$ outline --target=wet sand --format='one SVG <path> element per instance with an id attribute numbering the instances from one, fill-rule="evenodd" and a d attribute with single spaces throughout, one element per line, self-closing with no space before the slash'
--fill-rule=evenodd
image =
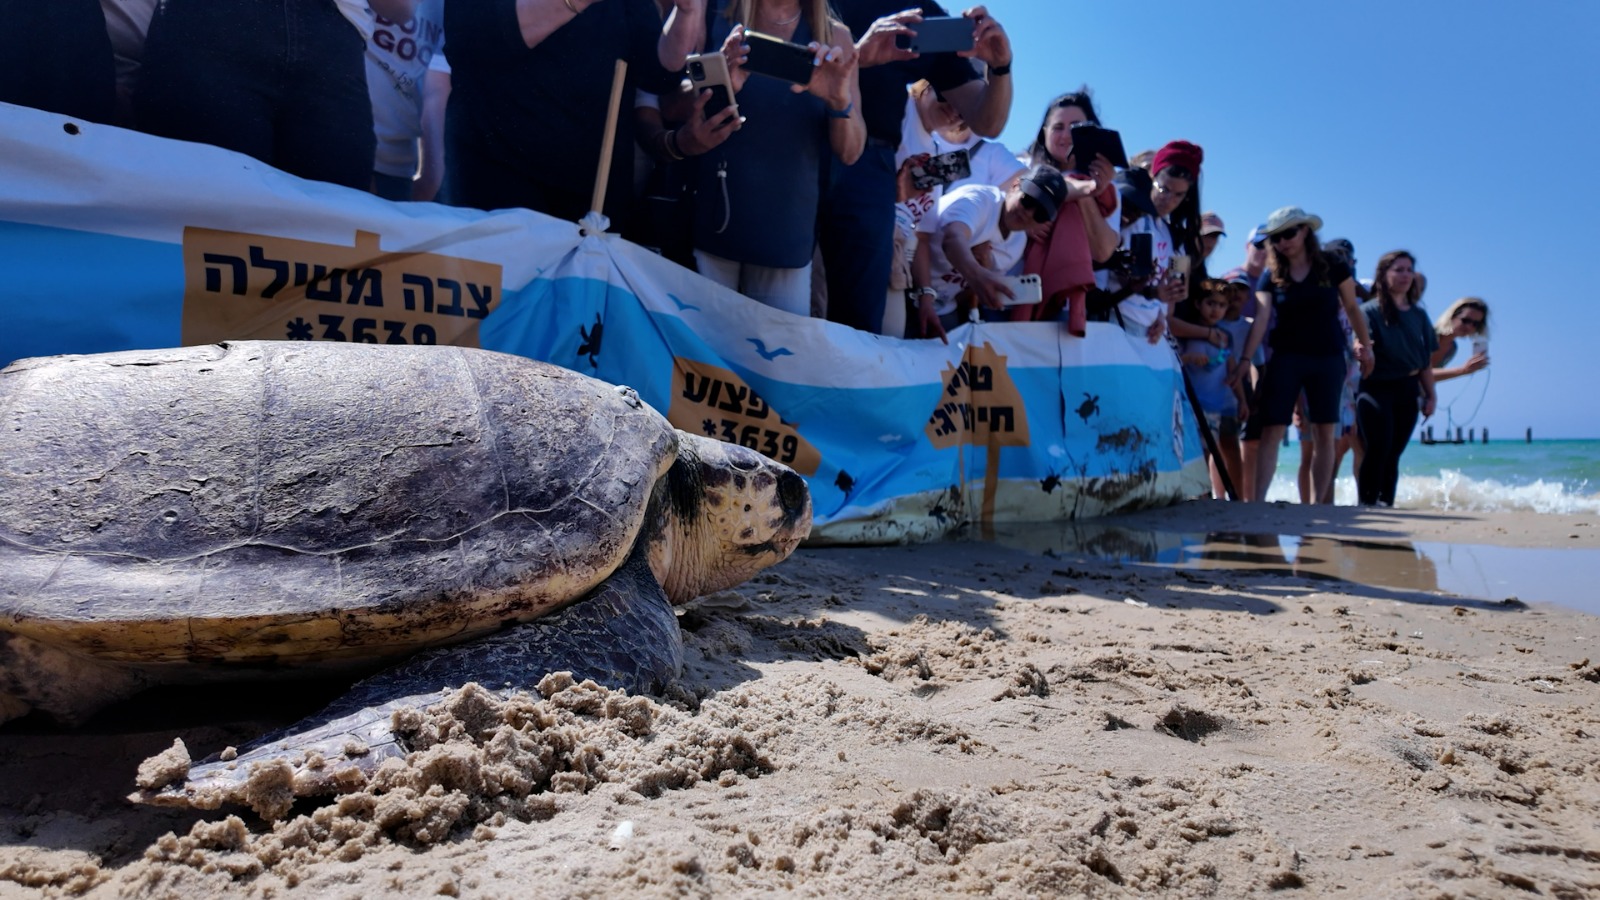
<path id="1" fill-rule="evenodd" d="M 196 758 L 310 711 L 338 685 L 172 692 L 137 699 L 75 734 L 27 722 L 0 728 L 0 896 L 489 897 L 733 896 L 783 890 L 806 896 L 1138 896 L 1593 896 L 1600 888 L 1600 618 L 1524 595 L 1444 594 L 1431 545 L 1600 553 L 1600 528 L 1592 519 L 1528 514 L 1452 514 L 1199 503 L 1096 523 L 1006 530 L 996 540 L 898 548 L 808 550 L 736 591 L 716 595 L 684 616 L 688 666 L 675 696 L 633 701 L 559 684 L 519 704 L 457 704 L 477 711 L 430 724 L 430 747 L 389 785 L 333 806 L 301 805 L 273 824 L 244 809 L 188 814 L 126 805 L 139 763 L 182 737 Z M 541 766 L 535 793 L 506 790 L 529 766 Z M 1203 536 L 1171 546 L 1168 534 Z"/>

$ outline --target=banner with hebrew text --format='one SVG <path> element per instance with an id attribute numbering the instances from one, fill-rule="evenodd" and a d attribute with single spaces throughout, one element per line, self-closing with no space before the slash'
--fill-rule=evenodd
<path id="1" fill-rule="evenodd" d="M 1081 339 L 1045 323 L 970 323 L 951 331 L 949 343 L 886 338 L 764 307 L 602 230 L 604 221 L 565 222 L 526 210 L 474 211 L 431 204 L 387 202 L 365 193 L 292 177 L 242 155 L 0 104 L 0 365 L 28 356 L 151 348 L 237 339 L 320 340 L 473 346 L 545 360 L 634 389 L 678 428 L 755 448 L 803 473 L 812 488 L 818 542 L 881 543 L 938 538 L 964 525 L 1075 519 L 1179 500 L 1207 488 L 1196 425 L 1183 397 L 1180 371 L 1171 351 L 1098 323 Z"/>

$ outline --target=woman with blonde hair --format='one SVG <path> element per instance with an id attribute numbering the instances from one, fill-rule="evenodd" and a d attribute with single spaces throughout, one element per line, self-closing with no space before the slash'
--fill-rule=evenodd
<path id="1" fill-rule="evenodd" d="M 849 29 L 837 20 L 824 0 L 716 0 L 707 8 L 708 46 L 720 44 L 729 64 L 743 123 L 737 131 L 696 159 L 694 251 L 700 273 L 765 305 L 806 316 L 811 310 L 811 270 L 822 179 L 836 155 L 846 166 L 861 156 L 867 135 L 860 111 L 856 50 Z M 793 84 L 766 76 L 753 77 L 744 67 L 750 53 L 746 30 L 810 48 L 815 66 L 806 84 Z"/>
<path id="2" fill-rule="evenodd" d="M 1438 346 L 1432 357 L 1431 363 L 1434 381 L 1447 380 L 1474 373 L 1488 366 L 1489 310 L 1485 300 L 1475 297 L 1467 297 L 1455 301 L 1438 318 L 1435 323 Z M 1458 339 L 1470 339 L 1473 345 L 1473 352 L 1462 365 L 1450 368 L 1444 368 L 1456 356 Z"/>

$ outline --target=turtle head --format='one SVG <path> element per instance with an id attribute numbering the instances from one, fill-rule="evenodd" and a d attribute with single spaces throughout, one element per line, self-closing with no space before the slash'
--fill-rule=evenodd
<path id="1" fill-rule="evenodd" d="M 678 605 L 701 595 L 737 585 L 763 569 L 784 560 L 810 532 L 812 509 L 806 482 L 790 468 L 745 447 L 679 431 L 679 455 L 658 487 L 660 526 L 650 548 L 651 566 L 672 602 Z"/>

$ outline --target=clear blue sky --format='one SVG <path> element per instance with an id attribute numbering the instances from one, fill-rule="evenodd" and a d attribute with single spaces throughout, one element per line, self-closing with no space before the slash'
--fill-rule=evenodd
<path id="1" fill-rule="evenodd" d="M 1006 27 L 1016 49 L 1016 99 L 1002 141 L 1014 151 L 1028 144 L 1052 96 L 1087 83 L 1106 126 L 1120 130 L 1130 154 L 1181 137 L 1205 148 L 1201 201 L 1224 216 L 1229 232 L 1209 265 L 1215 274 L 1241 263 L 1247 231 L 1279 206 L 1298 205 L 1324 218 L 1323 238 L 1348 237 L 1356 246 L 1361 277 L 1390 249 L 1409 249 L 1430 281 L 1424 301 L 1433 316 L 1462 295 L 1482 296 L 1492 308 L 1491 369 L 1441 385 L 1439 425 L 1450 402 L 1459 423 L 1484 399 L 1472 426 L 1489 428 L 1496 439 L 1518 437 L 1530 426 L 1536 437 L 1600 437 L 1600 253 L 1600 2 L 1539 0 L 1529 3 L 1350 0 L 1346 2 L 1084 3 L 1077 0 L 992 0 L 987 7 Z"/>

